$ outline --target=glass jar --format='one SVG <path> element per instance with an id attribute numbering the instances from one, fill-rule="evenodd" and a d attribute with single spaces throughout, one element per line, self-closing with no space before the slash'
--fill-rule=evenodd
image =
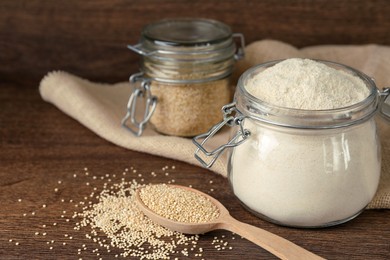
<path id="1" fill-rule="evenodd" d="M 193 140 L 197 147 L 195 155 L 204 166 L 210 167 L 225 148 L 229 147 L 228 178 L 235 195 L 247 209 L 263 219 L 282 225 L 296 227 L 324 227 L 343 223 L 357 216 L 373 198 L 379 183 L 381 164 L 381 156 L 380 145 L 374 116 L 389 93 L 389 89 L 379 92 L 372 79 L 360 72 L 344 65 L 323 61 L 319 61 L 331 67 L 344 71 L 360 78 L 365 84 L 370 94 L 366 99 L 351 106 L 327 110 L 305 110 L 280 107 L 267 103 L 251 95 L 245 88 L 250 79 L 267 68 L 276 65 L 277 61 L 254 67 L 245 72 L 240 78 L 233 103 L 223 107 L 224 120 L 205 134 L 197 136 Z M 225 124 L 233 126 L 231 140 L 226 144 L 212 151 L 208 151 L 205 146 L 215 133 Z"/>
<path id="2" fill-rule="evenodd" d="M 244 39 L 241 34 L 233 34 L 228 26 L 218 21 L 203 19 L 175 19 L 158 21 L 145 27 L 142 32 L 139 44 L 127 47 L 141 55 L 141 73 L 134 74 L 130 78 L 133 88 L 133 92 L 129 99 L 126 115 L 121 124 L 136 135 L 140 136 L 149 120 L 158 132 L 169 135 L 182 136 L 194 136 L 207 130 L 222 118 L 218 112 L 218 108 L 230 101 L 233 95 L 232 86 L 229 79 L 233 69 L 235 61 L 243 56 Z M 238 48 L 235 44 L 235 37 L 239 37 L 242 45 Z M 130 124 L 126 123 L 130 118 Z"/>

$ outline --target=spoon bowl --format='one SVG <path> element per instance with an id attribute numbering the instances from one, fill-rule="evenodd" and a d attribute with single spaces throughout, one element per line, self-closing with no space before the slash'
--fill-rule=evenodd
<path id="1" fill-rule="evenodd" d="M 183 186 L 175 185 L 168 185 L 171 187 L 175 187 L 188 190 L 195 193 L 199 194 L 205 197 L 213 203 L 218 209 L 220 214 L 218 218 L 212 221 L 208 222 L 196 223 L 192 223 L 180 222 L 169 219 L 159 215 L 149 208 L 142 200 L 139 193 L 141 188 L 137 190 L 136 195 L 136 199 L 138 206 L 143 212 L 149 218 L 156 223 L 169 229 L 175 231 L 182 233 L 189 234 L 203 234 L 213 230 L 218 229 L 222 219 L 226 216 L 230 216 L 228 211 L 219 201 L 208 195 L 198 190 L 191 188 Z"/>
<path id="2" fill-rule="evenodd" d="M 138 189 L 135 195 L 137 204 L 141 211 L 154 222 L 171 230 L 187 234 L 203 234 L 216 229 L 224 229 L 233 232 L 242 236 L 278 257 L 282 259 L 324 259 L 319 256 L 281 237 L 260 228 L 243 223 L 231 217 L 228 211 L 219 201 L 208 195 L 198 190 L 184 186 L 174 185 L 168 185 L 172 187 L 183 189 L 193 192 L 205 197 L 215 205 L 218 209 L 220 214 L 216 219 L 208 222 L 194 223 L 179 222 L 163 217 L 152 210 L 141 200 L 140 191 L 142 188 Z"/>

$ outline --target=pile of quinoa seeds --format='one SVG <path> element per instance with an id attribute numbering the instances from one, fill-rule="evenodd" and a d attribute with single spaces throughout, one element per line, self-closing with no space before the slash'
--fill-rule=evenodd
<path id="1" fill-rule="evenodd" d="M 58 219 L 54 222 L 41 225 L 33 232 L 32 237 L 35 241 L 45 241 L 49 250 L 54 250 L 68 246 L 74 249 L 76 244 L 80 243 L 75 254 L 75 258 L 80 260 L 90 258 L 91 254 L 96 254 L 96 259 L 112 258 L 113 256 L 140 259 L 181 259 L 185 258 L 198 259 L 207 259 L 206 252 L 212 250 L 232 250 L 229 239 L 235 240 L 235 234 L 231 234 L 231 238 L 214 236 L 209 247 L 205 247 L 205 241 L 197 235 L 187 235 L 169 230 L 154 223 L 137 208 L 134 195 L 137 189 L 141 187 L 147 188 L 157 186 L 164 189 L 168 185 L 154 185 L 146 184 L 144 177 L 151 180 L 158 175 L 165 177 L 164 183 L 171 184 L 176 183 L 172 177 L 175 171 L 175 166 L 166 166 L 158 170 L 149 173 L 139 172 L 133 167 L 127 168 L 119 174 L 94 175 L 86 168 L 82 171 L 73 174 L 73 178 L 58 181 L 53 190 L 64 208 L 59 213 Z M 84 185 L 92 192 L 81 201 L 67 200 L 60 198 L 66 182 L 73 182 L 68 186 L 77 185 Z M 200 200 L 199 210 L 206 210 L 206 214 L 200 219 L 190 220 L 180 219 L 184 221 L 202 222 L 218 217 L 219 211 L 207 203 L 211 203 L 208 199 L 204 201 Z M 32 212 L 23 213 L 23 217 L 45 219 L 46 203 Z M 74 230 L 64 234 L 58 234 L 58 227 L 62 226 L 62 233 L 65 225 Z M 11 237 L 8 241 L 19 247 L 23 242 Z M 69 211 L 69 207 L 75 208 L 73 213 Z M 193 198 L 186 196 L 190 200 L 195 200 Z M 215 190 L 211 188 L 209 194 Z M 85 239 L 91 241 L 86 244 Z M 64 237 L 58 240 L 59 235 Z M 22 203 L 22 198 L 17 200 Z M 210 185 L 214 182 L 209 180 Z M 200 198 L 195 198 L 198 202 Z M 199 241 L 203 246 L 199 246 Z"/>
<path id="2" fill-rule="evenodd" d="M 209 222 L 218 218 L 220 214 L 219 209 L 208 199 L 204 196 L 190 190 L 164 184 L 159 184 L 157 185 L 148 185 L 141 189 L 140 194 L 140 198 L 145 205 L 154 212 L 161 216 L 174 221 L 188 223 L 202 223 Z"/>

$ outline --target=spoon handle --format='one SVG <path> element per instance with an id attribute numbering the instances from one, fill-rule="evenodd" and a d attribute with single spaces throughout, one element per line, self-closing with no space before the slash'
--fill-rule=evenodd
<path id="1" fill-rule="evenodd" d="M 301 260 L 306 259 L 325 259 L 281 237 L 271 233 L 265 230 L 239 221 L 229 215 L 224 218 L 221 221 L 219 228 L 225 229 L 240 235 L 245 238 L 254 243 L 273 254 L 281 259 L 287 259 L 292 260 L 297 259 Z"/>

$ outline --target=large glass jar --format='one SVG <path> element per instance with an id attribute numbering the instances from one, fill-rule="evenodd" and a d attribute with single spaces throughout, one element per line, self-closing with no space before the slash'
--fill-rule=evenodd
<path id="1" fill-rule="evenodd" d="M 388 94 L 388 90 L 379 93 L 372 79 L 362 73 L 344 65 L 322 61 L 321 62 L 329 66 L 344 71 L 360 78 L 369 91 L 369 96 L 362 101 L 348 107 L 326 110 L 304 110 L 279 107 L 265 102 L 251 95 L 246 89 L 248 81 L 262 71 L 279 62 L 272 62 L 251 68 L 241 76 L 236 90 L 234 102 L 223 108 L 225 120 L 205 134 L 195 137 L 194 141 L 197 146 L 196 156 L 204 166 L 210 167 L 223 150 L 230 147 L 228 167 L 228 178 L 235 195 L 247 209 L 259 216 L 277 224 L 296 227 L 322 227 L 335 225 L 350 220 L 359 214 L 374 197 L 379 182 L 381 166 L 381 153 L 376 124 L 374 118 L 379 106 Z M 211 152 L 205 149 L 206 142 L 225 124 L 233 126 L 231 140 L 226 144 Z M 206 162 L 206 156 L 213 156 L 211 162 Z"/>
<path id="2" fill-rule="evenodd" d="M 207 130 L 222 118 L 218 110 L 222 105 L 230 101 L 233 95 L 233 88 L 229 80 L 236 59 L 242 58 L 243 52 L 243 36 L 239 34 L 233 34 L 228 26 L 220 22 L 206 19 L 171 19 L 156 22 L 145 27 L 142 32 L 140 43 L 129 48 L 141 55 L 141 72 L 131 76 L 130 80 L 134 88 L 128 104 L 128 112 L 121 124 L 138 136 L 140 136 L 149 120 L 158 132 L 169 135 L 182 136 L 194 136 Z M 240 37 L 242 47 L 236 47 L 235 37 Z M 142 108 L 137 107 L 137 103 L 142 104 Z M 136 112 L 141 112 L 138 117 Z M 126 123 L 130 119 L 130 124 Z"/>

